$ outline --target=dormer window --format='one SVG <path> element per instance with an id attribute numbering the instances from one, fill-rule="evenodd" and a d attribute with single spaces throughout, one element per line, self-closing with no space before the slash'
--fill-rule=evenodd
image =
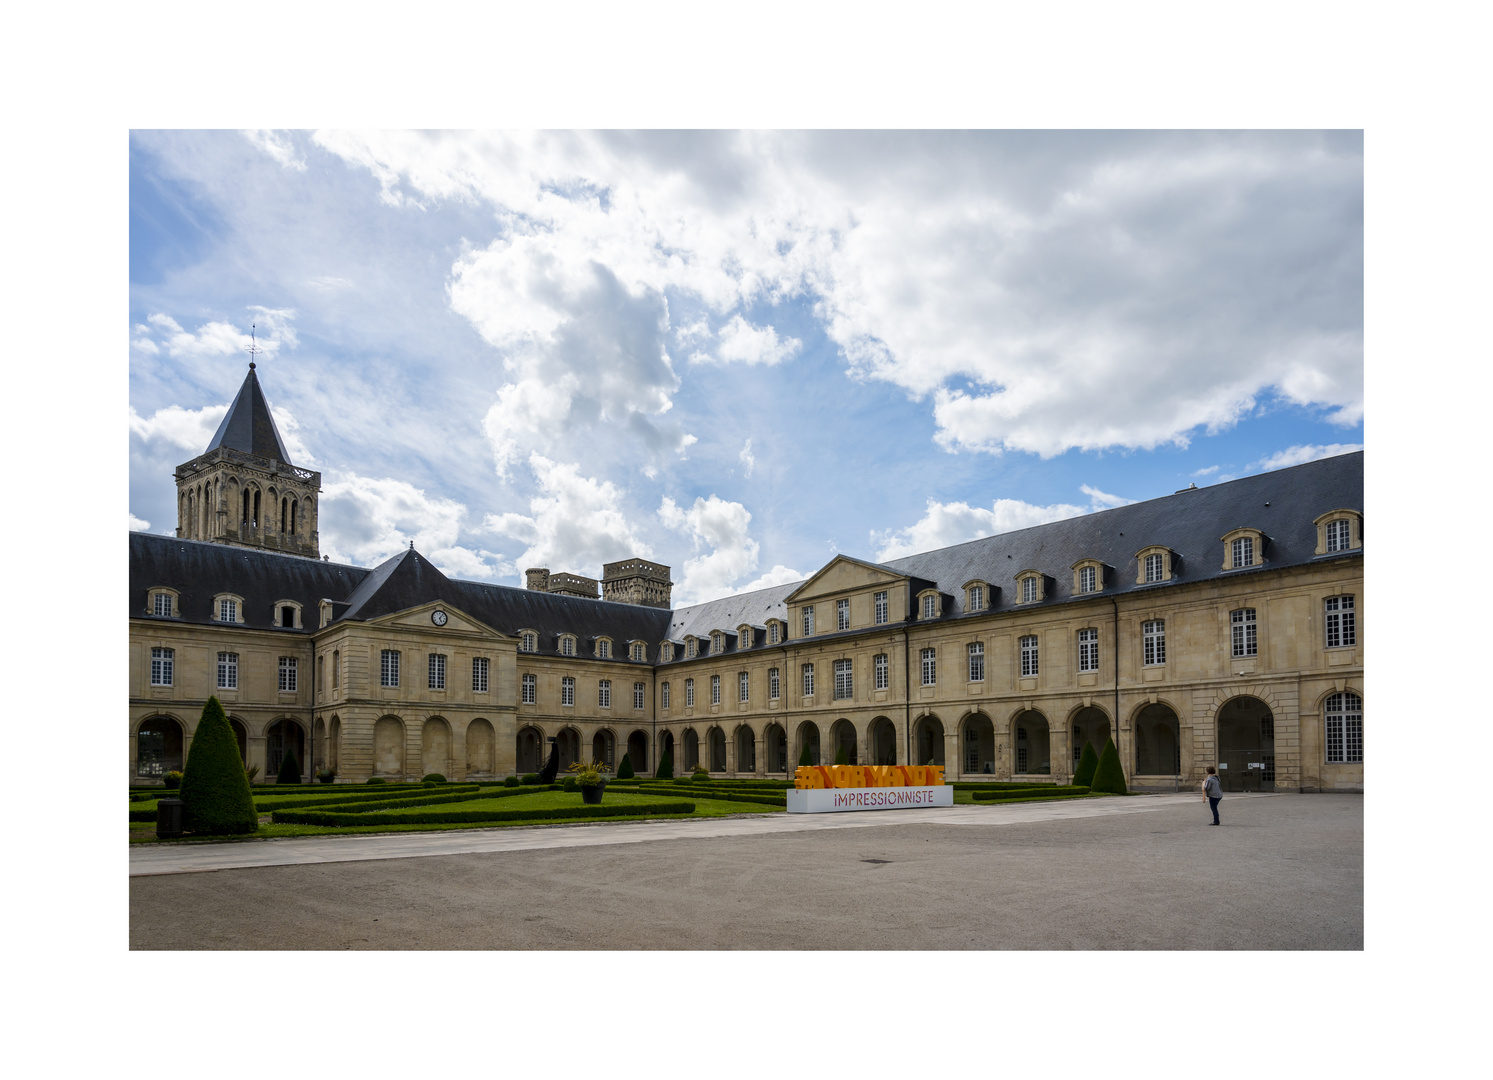
<path id="1" fill-rule="evenodd" d="M 1362 518 L 1355 510 L 1339 509 L 1327 513 L 1316 519 L 1317 533 L 1317 544 L 1315 553 L 1319 555 L 1354 550 L 1362 547 Z"/>
<path id="2" fill-rule="evenodd" d="M 519 652 L 532 653 L 537 651 L 537 635 L 531 631 L 524 631 L 520 634 L 519 645 Z"/>
<path id="3" fill-rule="evenodd" d="M 674 658 L 674 643 L 667 640 L 661 643 L 660 650 L 660 660 L 664 662 L 671 662 Z"/>
<path id="4" fill-rule="evenodd" d="M 1040 602 L 1045 598 L 1045 577 L 1039 570 L 1025 570 L 1016 575 L 1018 594 L 1018 604 L 1032 604 Z"/>
<path id="5" fill-rule="evenodd" d="M 711 652 L 718 655 L 724 651 L 724 634 L 720 631 L 714 631 L 711 635 Z"/>
<path id="6" fill-rule="evenodd" d="M 938 618 L 941 614 L 941 597 L 937 590 L 926 590 L 918 595 L 920 618 L 925 620 Z"/>
<path id="7" fill-rule="evenodd" d="M 275 604 L 273 611 L 273 620 L 272 625 L 282 628 L 301 628 L 301 607 L 296 601 L 282 600 Z"/>
<path id="8" fill-rule="evenodd" d="M 686 658 L 695 658 L 698 654 L 698 639 L 692 635 L 688 635 L 685 639 L 685 652 Z"/>
<path id="9" fill-rule="evenodd" d="M 1223 570 L 1241 569 L 1263 565 L 1266 536 L 1257 529 L 1239 528 L 1225 535 L 1222 539 L 1224 546 Z"/>
<path id="10" fill-rule="evenodd" d="M 1137 584 L 1155 584 L 1170 581 L 1174 577 L 1175 555 L 1171 550 L 1163 546 L 1153 545 L 1136 553 L 1137 565 Z"/>
<path id="11" fill-rule="evenodd" d="M 243 600 L 239 597 L 226 595 L 220 595 L 215 598 L 214 604 L 217 621 L 225 623 L 240 623 L 240 606 Z"/>
<path id="12" fill-rule="evenodd" d="M 574 656 L 576 653 L 576 639 L 570 635 L 562 635 L 559 642 L 560 648 L 560 652 L 562 656 Z"/>
<path id="13" fill-rule="evenodd" d="M 749 625 L 744 624 L 738 627 L 738 649 L 748 649 L 753 647 L 754 641 L 754 629 Z"/>
<path id="14" fill-rule="evenodd" d="M 780 640 L 780 624 L 775 620 L 769 622 L 767 626 L 768 642 L 769 645 L 776 645 Z"/>
<path id="15" fill-rule="evenodd" d="M 177 595 L 174 590 L 160 588 L 149 591 L 147 606 L 147 611 L 157 617 L 173 618 L 178 616 Z"/>
<path id="16" fill-rule="evenodd" d="M 973 580 L 965 584 L 965 609 L 967 613 L 975 613 L 987 610 L 994 604 L 994 590 L 985 582 L 981 580 Z"/>
<path id="17" fill-rule="evenodd" d="M 599 659 L 611 659 L 611 640 L 603 637 L 596 640 L 595 649 L 595 654 Z"/>
<path id="18" fill-rule="evenodd" d="M 635 662 L 644 662 L 646 659 L 646 644 L 641 641 L 635 641 L 631 643 L 631 659 Z"/>
<path id="19" fill-rule="evenodd" d="M 1073 591 L 1075 595 L 1089 594 L 1101 591 L 1105 583 L 1105 564 L 1097 560 L 1089 559 L 1076 562 L 1071 568 L 1074 572 Z"/>

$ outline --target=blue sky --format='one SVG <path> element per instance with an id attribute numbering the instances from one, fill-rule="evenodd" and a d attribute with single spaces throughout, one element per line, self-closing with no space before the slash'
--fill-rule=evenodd
<path id="1" fill-rule="evenodd" d="M 134 132 L 130 140 L 130 509 L 133 528 L 174 529 L 173 467 L 201 452 L 244 376 L 251 323 L 265 348 L 258 372 L 297 462 L 323 471 L 322 551 L 370 566 L 413 541 L 449 574 L 516 584 L 529 564 L 596 575 L 601 562 L 640 552 L 674 567 L 675 596 L 686 603 L 809 574 L 836 552 L 882 559 L 1356 448 L 1363 443 L 1363 141 L 1358 133 L 554 133 Z"/>

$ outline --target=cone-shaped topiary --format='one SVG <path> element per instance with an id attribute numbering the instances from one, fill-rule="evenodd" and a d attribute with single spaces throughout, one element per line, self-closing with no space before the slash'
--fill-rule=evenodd
<path id="1" fill-rule="evenodd" d="M 633 766 L 631 762 L 629 753 L 624 753 L 618 768 L 617 775 L 617 779 L 621 780 L 634 778 L 635 774 Z"/>
<path id="2" fill-rule="evenodd" d="M 809 743 L 805 741 L 798 764 L 801 767 L 810 767 L 814 764 Z"/>
<path id="3" fill-rule="evenodd" d="M 1127 794 L 1127 788 L 1121 764 L 1114 741 L 1110 737 L 1101 753 L 1090 786 L 1092 791 L 1119 794 Z"/>
<path id="4" fill-rule="evenodd" d="M 208 699 L 192 741 L 180 790 L 188 829 L 199 834 L 222 835 L 252 833 L 258 830 L 258 817 L 237 742 L 220 702 L 215 696 Z"/>
<path id="5" fill-rule="evenodd" d="M 659 779 L 673 779 L 672 751 L 666 751 L 662 757 L 655 775 Z"/>
<path id="6" fill-rule="evenodd" d="M 1090 786 L 1092 782 L 1100 758 L 1093 747 L 1091 742 L 1086 741 L 1078 764 L 1073 775 L 1072 784 L 1076 786 Z"/>
<path id="7" fill-rule="evenodd" d="M 845 765 L 849 764 L 847 750 L 842 742 L 838 747 L 834 761 L 834 765 Z"/>
<path id="8" fill-rule="evenodd" d="M 301 768 L 293 750 L 287 748 L 284 753 L 277 777 L 277 784 L 299 784 L 301 780 Z"/>

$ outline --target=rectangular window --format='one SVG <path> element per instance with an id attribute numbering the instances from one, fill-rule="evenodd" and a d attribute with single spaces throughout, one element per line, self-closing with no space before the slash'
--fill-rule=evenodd
<path id="1" fill-rule="evenodd" d="M 921 663 L 921 684 L 925 686 L 936 685 L 936 650 L 932 648 L 921 649 L 920 657 Z"/>
<path id="2" fill-rule="evenodd" d="M 526 632 L 521 635 L 519 651 L 532 653 L 536 651 L 537 643 L 536 635 L 530 632 Z"/>
<path id="3" fill-rule="evenodd" d="M 1078 640 L 1079 656 L 1078 671 L 1083 672 L 1097 672 L 1099 667 L 1098 636 L 1097 629 L 1089 628 L 1078 631 Z"/>
<path id="4" fill-rule="evenodd" d="M 889 619 L 889 593 L 885 591 L 875 593 L 875 624 L 879 625 L 887 623 Z"/>
<path id="5" fill-rule="evenodd" d="M 849 658 L 834 661 L 835 688 L 834 697 L 838 700 L 847 700 L 853 697 L 853 683 L 852 662 Z"/>
<path id="6" fill-rule="evenodd" d="M 1026 635 L 1019 638 L 1021 674 L 1024 678 L 1039 675 L 1038 639 L 1036 635 Z"/>
<path id="7" fill-rule="evenodd" d="M 611 682 L 607 679 L 601 679 L 598 684 L 598 707 L 608 709 L 611 707 Z"/>
<path id="8" fill-rule="evenodd" d="M 768 627 L 768 638 L 769 644 L 776 644 L 779 639 L 779 627 L 777 622 L 771 622 Z"/>
<path id="9" fill-rule="evenodd" d="M 569 637 L 565 637 L 561 639 L 561 655 L 566 656 L 573 656 L 575 653 L 575 643 L 573 638 Z"/>
<path id="10" fill-rule="evenodd" d="M 325 691 L 325 656 L 318 656 L 316 665 L 317 673 L 317 695 L 324 695 Z"/>
<path id="11" fill-rule="evenodd" d="M 879 690 L 887 690 L 889 686 L 889 666 L 887 654 L 877 654 L 873 659 L 874 689 Z"/>
<path id="12" fill-rule="evenodd" d="M 522 704 L 534 705 L 537 700 L 537 678 L 535 674 L 525 673 L 522 677 Z"/>
<path id="13" fill-rule="evenodd" d="M 1350 541 L 1350 524 L 1347 519 L 1329 522 L 1326 527 L 1326 548 L 1328 552 L 1348 550 Z"/>
<path id="14" fill-rule="evenodd" d="M 340 685 L 340 650 L 336 650 L 332 656 L 332 686 L 334 690 L 338 689 Z"/>
<path id="15" fill-rule="evenodd" d="M 1034 576 L 1030 576 L 1023 579 L 1021 583 L 1022 595 L 1022 603 L 1033 603 L 1037 601 L 1038 597 L 1038 579 Z"/>
<path id="16" fill-rule="evenodd" d="M 573 707 L 575 703 L 575 677 L 565 676 L 561 679 L 562 698 L 561 702 L 562 706 Z"/>
<path id="17" fill-rule="evenodd" d="M 1328 698 L 1326 709 L 1326 760 L 1330 763 L 1358 763 L 1363 761 L 1363 719 L 1361 698 L 1353 692 L 1334 693 Z"/>
<path id="18" fill-rule="evenodd" d="M 278 687 L 280 692 L 295 692 L 298 688 L 298 660 L 294 657 L 280 657 L 278 671 Z"/>
<path id="19" fill-rule="evenodd" d="M 1166 663 L 1165 631 L 1164 620 L 1144 621 L 1142 625 L 1143 637 L 1143 664 L 1149 666 L 1160 665 Z"/>
<path id="20" fill-rule="evenodd" d="M 927 619 L 931 619 L 935 617 L 937 610 L 937 599 L 935 595 L 930 594 L 923 597 L 922 602 L 922 618 Z"/>
<path id="21" fill-rule="evenodd" d="M 777 701 L 780 697 L 780 670 L 775 667 L 770 669 L 768 673 L 769 683 L 769 698 Z"/>
<path id="22" fill-rule="evenodd" d="M 663 710 L 668 710 L 670 707 L 671 691 L 669 682 L 665 681 L 661 685 L 660 689 L 661 695 L 660 705 Z"/>
<path id="23" fill-rule="evenodd" d="M 685 708 L 692 708 L 695 703 L 695 691 L 693 678 L 687 678 L 685 684 Z"/>
<path id="24" fill-rule="evenodd" d="M 219 621 L 227 623 L 232 623 L 237 622 L 237 601 L 230 599 L 220 599 L 219 616 Z"/>
<path id="25" fill-rule="evenodd" d="M 172 595 L 163 593 L 157 593 L 154 597 L 154 616 L 170 617 L 172 614 Z"/>
<path id="26" fill-rule="evenodd" d="M 610 641 L 603 639 L 596 642 L 596 654 L 598 658 L 606 659 L 610 659 Z"/>
<path id="27" fill-rule="evenodd" d="M 1097 591 L 1097 573 L 1095 567 L 1089 566 L 1080 568 L 1079 575 L 1080 593 L 1091 593 Z"/>
<path id="28" fill-rule="evenodd" d="M 1164 579 L 1163 568 L 1163 556 L 1159 553 L 1154 553 L 1146 556 L 1144 562 L 1144 577 L 1146 583 L 1160 582 Z"/>
<path id="29" fill-rule="evenodd" d="M 172 686 L 174 677 L 174 650 L 170 648 L 152 648 L 151 653 L 151 686 Z"/>
<path id="30" fill-rule="evenodd" d="M 479 693 L 487 693 L 489 689 L 489 682 L 490 660 L 485 657 L 474 657 L 472 664 L 472 691 Z"/>
<path id="31" fill-rule="evenodd" d="M 968 663 L 968 680 L 972 682 L 983 682 L 985 678 L 985 662 L 984 647 L 982 642 L 972 642 L 967 645 Z"/>
<path id="32" fill-rule="evenodd" d="M 803 637 L 812 636 L 814 633 L 814 610 L 813 606 L 806 606 L 802 610 Z"/>
<path id="33" fill-rule="evenodd" d="M 850 604 L 848 598 L 837 600 L 837 629 L 841 631 L 849 630 L 850 626 Z"/>
<path id="34" fill-rule="evenodd" d="M 641 682 L 634 682 L 634 708 L 640 710 L 645 707 L 645 684 Z"/>
<path id="35" fill-rule="evenodd" d="M 220 652 L 216 655 L 218 659 L 217 670 L 217 687 L 221 689 L 238 689 L 238 654 L 231 652 Z"/>
<path id="36" fill-rule="evenodd" d="M 1356 623 L 1355 600 L 1353 594 L 1326 598 L 1325 603 L 1326 648 L 1335 648 L 1356 645 Z"/>
<path id="37" fill-rule="evenodd" d="M 814 695 L 814 668 L 813 664 L 804 664 L 802 667 L 802 675 L 803 697 L 811 697 Z"/>
<path id="38" fill-rule="evenodd" d="M 711 705 L 719 705 L 721 702 L 721 681 L 719 675 L 711 675 Z"/>
<path id="39" fill-rule="evenodd" d="M 968 610 L 971 612 L 977 612 L 982 610 L 984 606 L 984 591 L 982 586 L 971 586 L 968 592 Z"/>
<path id="40" fill-rule="evenodd" d="M 739 673 L 738 680 L 739 702 L 747 702 L 749 699 L 749 674 L 743 671 Z"/>
<path id="41" fill-rule="evenodd" d="M 631 647 L 631 657 L 634 662 L 643 662 L 646 658 L 645 645 L 641 642 L 634 642 Z"/>
<path id="42" fill-rule="evenodd" d="M 446 690 L 446 657 L 441 654 L 428 654 L 428 690 Z"/>
<path id="43" fill-rule="evenodd" d="M 1255 609 L 1238 609 L 1231 612 L 1230 619 L 1231 624 L 1232 656 L 1236 658 L 1257 655 L 1257 630 Z"/>
<path id="44" fill-rule="evenodd" d="M 392 650 L 381 650 L 381 687 L 398 687 L 400 683 L 400 655 L 398 651 Z"/>
<path id="45" fill-rule="evenodd" d="M 1250 567 L 1254 562 L 1253 550 L 1254 541 L 1252 537 L 1242 537 L 1232 541 L 1231 551 L 1232 555 L 1232 568 Z"/>

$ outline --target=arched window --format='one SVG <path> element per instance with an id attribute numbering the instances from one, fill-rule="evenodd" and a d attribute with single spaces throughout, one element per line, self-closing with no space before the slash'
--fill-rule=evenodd
<path id="1" fill-rule="evenodd" d="M 254 491 L 253 506 L 253 514 L 252 523 L 253 527 L 258 528 L 260 523 L 261 501 L 261 494 L 257 489 Z"/>
<path id="2" fill-rule="evenodd" d="M 288 499 L 282 496 L 280 510 L 280 523 L 279 528 L 282 533 L 287 531 L 288 519 Z"/>
<path id="3" fill-rule="evenodd" d="M 1363 759 L 1363 711 L 1361 698 L 1353 691 L 1330 694 L 1326 704 L 1326 760 L 1330 763 L 1361 763 Z"/>
<path id="4" fill-rule="evenodd" d="M 243 494 L 242 519 L 241 524 L 246 528 L 249 524 L 250 520 L 251 498 L 250 492 L 246 489 Z"/>

